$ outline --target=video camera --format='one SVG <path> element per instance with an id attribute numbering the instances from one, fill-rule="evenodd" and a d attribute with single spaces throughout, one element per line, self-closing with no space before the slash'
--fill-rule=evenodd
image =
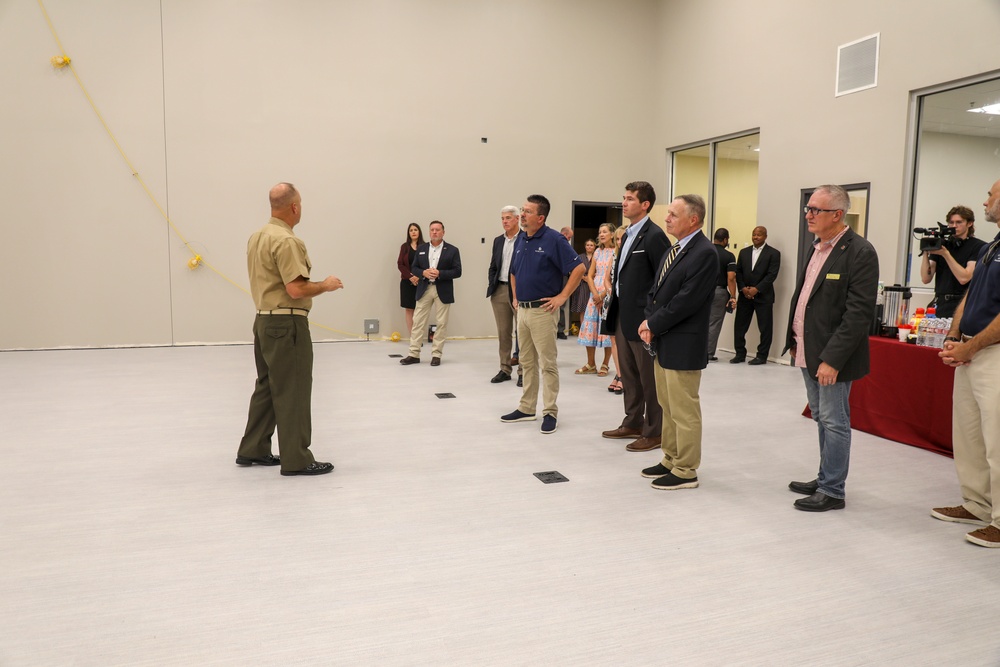
<path id="1" fill-rule="evenodd" d="M 920 256 L 926 251 L 938 250 L 944 247 L 952 248 L 955 229 L 945 224 L 938 222 L 938 228 L 914 228 L 913 231 L 914 236 L 919 235 L 919 244 Z"/>

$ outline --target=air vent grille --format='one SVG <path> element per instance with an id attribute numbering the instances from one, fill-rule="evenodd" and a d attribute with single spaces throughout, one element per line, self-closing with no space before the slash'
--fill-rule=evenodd
<path id="1" fill-rule="evenodd" d="M 877 80 L 879 49 L 879 34 L 875 34 L 838 47 L 836 97 L 868 89 L 877 86 Z"/>

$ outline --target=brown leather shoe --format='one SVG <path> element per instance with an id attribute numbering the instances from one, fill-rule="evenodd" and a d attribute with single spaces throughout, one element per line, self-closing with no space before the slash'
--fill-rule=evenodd
<path id="1" fill-rule="evenodd" d="M 626 450 L 632 452 L 642 452 L 649 451 L 660 448 L 661 444 L 661 438 L 658 437 L 654 438 L 642 437 L 626 446 Z"/>
<path id="2" fill-rule="evenodd" d="M 638 438 L 642 436 L 641 431 L 621 426 L 616 429 L 602 432 L 602 437 L 613 439 Z"/>

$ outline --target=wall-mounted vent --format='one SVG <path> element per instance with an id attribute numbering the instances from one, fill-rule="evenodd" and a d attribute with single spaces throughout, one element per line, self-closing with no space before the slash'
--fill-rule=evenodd
<path id="1" fill-rule="evenodd" d="M 838 47 L 836 97 L 868 89 L 877 86 L 877 80 L 879 49 L 879 33 L 872 35 Z"/>

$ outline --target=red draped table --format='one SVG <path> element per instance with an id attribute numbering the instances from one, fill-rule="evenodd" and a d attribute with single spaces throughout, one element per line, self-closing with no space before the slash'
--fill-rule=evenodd
<path id="1" fill-rule="evenodd" d="M 870 337 L 871 373 L 853 383 L 850 397 L 851 423 L 853 428 L 887 439 L 933 451 L 948 456 L 952 456 L 952 396 L 954 377 L 954 369 L 943 364 L 938 355 L 938 349 L 902 343 L 894 339 Z"/>

